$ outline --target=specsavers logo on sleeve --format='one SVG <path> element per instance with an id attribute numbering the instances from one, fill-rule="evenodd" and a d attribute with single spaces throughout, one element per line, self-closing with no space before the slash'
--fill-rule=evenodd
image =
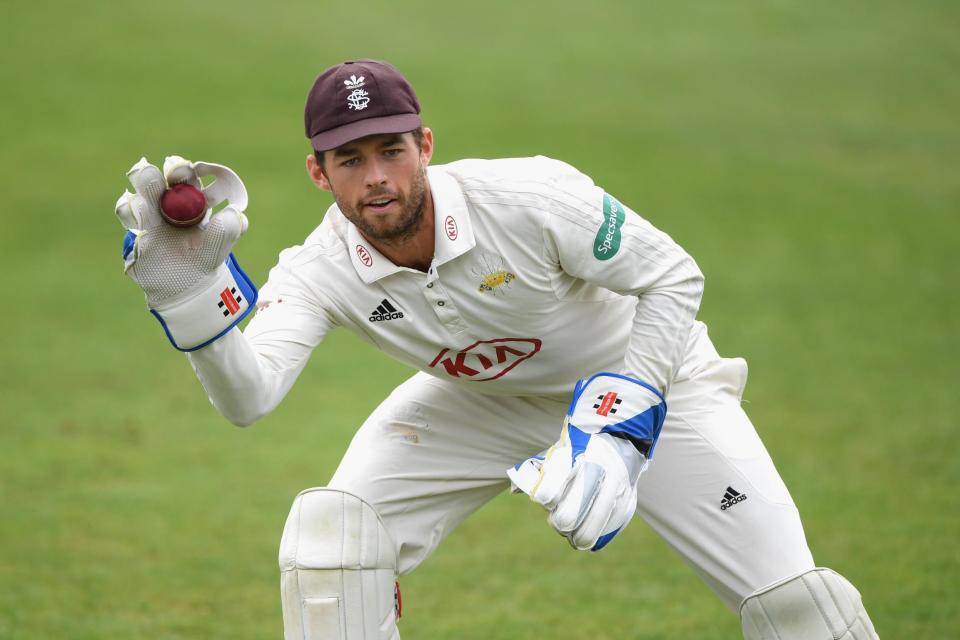
<path id="1" fill-rule="evenodd" d="M 625 210 L 623 204 L 605 192 L 603 199 L 603 207 L 604 221 L 597 233 L 594 244 L 593 251 L 595 258 L 602 261 L 612 258 L 619 250 L 621 242 L 621 228 L 625 221 Z"/>

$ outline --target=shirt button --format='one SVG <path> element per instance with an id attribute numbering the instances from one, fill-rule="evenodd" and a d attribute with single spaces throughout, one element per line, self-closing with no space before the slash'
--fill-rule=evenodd
<path id="1" fill-rule="evenodd" d="M 428 288 L 432 288 L 434 286 L 433 283 L 429 283 L 425 286 Z"/>
<path id="2" fill-rule="evenodd" d="M 441 300 L 437 302 L 437 305 L 442 307 L 445 304 L 444 301 Z"/>

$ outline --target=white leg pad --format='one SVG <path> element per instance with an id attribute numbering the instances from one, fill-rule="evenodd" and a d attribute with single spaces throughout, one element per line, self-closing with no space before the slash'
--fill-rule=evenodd
<path id="1" fill-rule="evenodd" d="M 740 608 L 744 640 L 879 640 L 872 623 L 862 604 L 860 593 L 842 576 L 829 569 L 819 568 L 774 584 L 757 591 L 744 600 Z"/>
<path id="2" fill-rule="evenodd" d="M 287 520 L 280 545 L 281 593 L 285 640 L 399 640 L 395 609 L 395 583 L 397 575 L 397 559 L 394 544 L 373 507 L 354 495 L 333 489 L 313 488 L 300 493 L 295 499 Z"/>

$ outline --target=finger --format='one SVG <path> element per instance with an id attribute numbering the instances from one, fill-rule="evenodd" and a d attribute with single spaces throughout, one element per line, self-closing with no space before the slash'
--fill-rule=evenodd
<path id="1" fill-rule="evenodd" d="M 179 156 L 174 155 L 165 158 L 163 166 L 163 175 L 168 185 L 183 183 L 187 183 L 202 190 L 202 186 L 193 163 Z"/>
<path id="2" fill-rule="evenodd" d="M 134 216 L 138 219 L 141 229 L 152 228 L 161 222 L 159 210 L 160 199 L 166 188 L 166 184 L 159 169 L 148 162 L 146 158 L 142 158 L 128 171 L 127 175 L 139 198 L 135 197 L 130 201 Z"/>
<path id="3" fill-rule="evenodd" d="M 590 462 L 576 464 L 576 476 L 569 484 L 567 491 L 558 502 L 548 518 L 551 525 L 559 532 L 566 534 L 578 529 L 593 510 L 605 476 L 605 472 L 602 467 Z"/>
<path id="4" fill-rule="evenodd" d="M 212 176 L 215 180 L 203 189 L 209 206 L 214 207 L 225 201 L 239 211 L 245 211 L 248 205 L 248 198 L 246 189 L 242 181 L 234 171 L 223 165 L 198 161 L 193 166 L 198 176 Z"/>
<path id="5" fill-rule="evenodd" d="M 506 470 L 508 478 L 511 480 L 513 493 L 522 492 L 530 496 L 540 478 L 543 456 L 534 456 Z"/>
<path id="6" fill-rule="evenodd" d="M 631 491 L 621 498 L 623 505 L 618 505 L 607 524 L 602 528 L 603 533 L 599 537 L 594 545 L 589 549 L 595 552 L 601 550 L 606 546 L 618 535 L 622 532 L 631 521 L 636 510 L 637 496 L 635 491 Z"/>
<path id="7" fill-rule="evenodd" d="M 118 200 L 115 206 L 115 213 L 123 226 L 129 230 L 143 230 L 152 229 L 160 223 L 160 217 L 148 204 L 144 198 L 138 194 L 125 191 Z"/>
<path id="8" fill-rule="evenodd" d="M 566 493 L 571 483 L 576 476 L 576 470 L 571 461 L 570 451 L 569 447 L 555 445 L 547 453 L 543 462 L 539 477 L 530 494 L 531 499 L 552 511 Z"/>
<path id="9" fill-rule="evenodd" d="M 600 486 L 591 508 L 577 528 L 568 537 L 572 545 L 578 549 L 585 550 L 592 548 L 609 524 L 613 524 L 615 528 L 618 523 L 613 520 L 619 514 L 615 514 L 615 507 L 620 494 L 625 491 L 624 486 L 616 482 L 605 482 Z"/>
<path id="10" fill-rule="evenodd" d="M 233 249 L 242 233 L 246 231 L 248 224 L 246 216 L 229 205 L 219 212 L 213 215 L 204 231 L 204 241 L 211 251 L 205 252 L 210 258 L 210 264 L 202 265 L 208 268 L 214 268 L 223 262 Z"/>
<path id="11" fill-rule="evenodd" d="M 128 230 L 140 228 L 139 221 L 135 215 L 133 206 L 131 201 L 136 195 L 126 190 L 118 199 L 115 206 L 115 213 L 123 226 Z"/>

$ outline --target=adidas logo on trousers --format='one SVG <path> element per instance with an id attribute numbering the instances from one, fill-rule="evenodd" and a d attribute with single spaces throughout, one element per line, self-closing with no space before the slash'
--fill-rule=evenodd
<path id="1" fill-rule="evenodd" d="M 721 502 L 721 510 L 725 510 L 747 499 L 747 495 L 739 493 L 733 488 L 728 486 L 725 492 L 723 500 Z"/>

